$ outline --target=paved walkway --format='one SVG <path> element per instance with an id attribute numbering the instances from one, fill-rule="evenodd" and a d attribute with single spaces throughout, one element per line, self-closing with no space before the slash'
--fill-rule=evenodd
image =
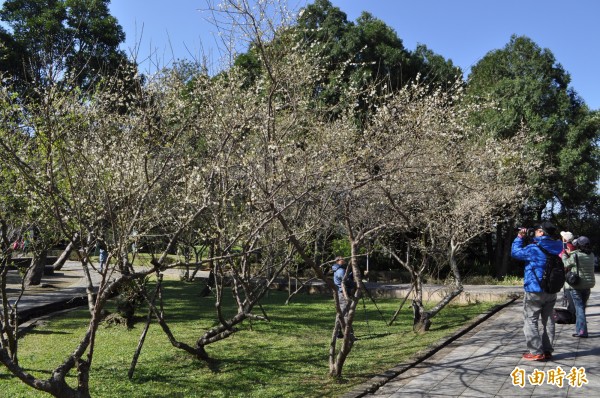
<path id="1" fill-rule="evenodd" d="M 43 275 L 40 286 L 26 289 L 18 304 L 18 310 L 20 322 L 25 322 L 33 318 L 59 310 L 87 304 L 86 287 L 88 282 L 84 276 L 80 263 L 72 261 L 67 261 L 60 271 L 55 272 L 53 275 Z M 7 291 L 9 299 L 13 305 L 21 288 L 20 281 L 16 276 L 17 271 L 8 271 L 16 275 L 10 275 L 7 285 Z M 93 280 L 96 285 L 100 279 L 100 275 L 96 272 L 91 270 Z"/>
<path id="2" fill-rule="evenodd" d="M 26 290 L 18 304 L 19 321 L 26 327 L 30 320 L 60 310 L 87 305 L 87 279 L 84 275 L 80 262 L 74 261 L 67 261 L 60 271 L 55 272 L 51 275 L 44 275 L 40 285 Z M 14 303 L 21 288 L 20 279 L 16 270 L 10 272 L 9 281 L 7 285 L 7 291 L 10 302 Z M 100 284 L 102 276 L 96 271 L 90 268 L 90 273 L 95 288 Z M 176 277 L 181 274 L 181 270 L 168 270 L 164 273 Z M 198 277 L 208 277 L 208 272 L 199 270 Z"/>
<path id="3" fill-rule="evenodd" d="M 361 393 L 358 388 L 355 397 L 514 397 L 592 397 L 600 394 L 600 286 L 592 290 L 587 311 L 589 338 L 585 339 L 572 337 L 575 325 L 556 325 L 555 352 L 552 360 L 543 362 L 524 361 L 521 356 L 526 350 L 523 333 L 522 300 L 517 300 L 492 316 L 427 359 L 413 366 L 401 366 L 387 373 L 398 374 L 371 394 Z M 562 368 L 565 377 L 548 378 L 559 374 Z M 570 381 L 570 376 L 577 376 Z M 541 377 L 536 381 L 535 376 Z"/>

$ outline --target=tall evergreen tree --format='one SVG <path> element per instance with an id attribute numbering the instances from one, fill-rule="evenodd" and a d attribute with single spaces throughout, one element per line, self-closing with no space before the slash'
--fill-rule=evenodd
<path id="1" fill-rule="evenodd" d="M 0 26 L 0 72 L 8 73 L 9 75 L 23 77 L 23 69 L 21 64 L 20 66 L 20 59 L 23 49 L 17 43 L 14 38 L 7 30 Z"/>
<path id="2" fill-rule="evenodd" d="M 302 40 L 321 52 L 327 67 L 331 72 L 329 81 L 323 83 L 318 90 L 321 97 L 330 102 L 337 102 L 346 87 L 364 87 L 373 82 L 378 82 L 381 89 L 395 91 L 419 76 L 427 83 L 446 83 L 462 76 L 462 72 L 448 60 L 430 50 L 425 46 L 419 46 L 413 51 L 407 50 L 395 31 L 381 20 L 364 11 L 355 22 L 348 21 L 347 15 L 338 8 L 333 6 L 329 0 L 317 0 L 302 11 L 296 24 Z"/>
<path id="3" fill-rule="evenodd" d="M 586 105 L 570 86 L 570 76 L 557 61 L 550 50 L 541 48 L 529 38 L 522 36 L 512 36 L 508 44 L 502 49 L 491 51 L 472 68 L 467 84 L 469 93 L 474 101 L 494 100 L 498 107 L 474 115 L 476 122 L 485 125 L 494 136 L 510 139 L 524 124 L 537 139 L 534 145 L 546 167 L 553 171 L 549 177 L 540 178 L 534 169 L 530 174 L 529 183 L 536 191 L 533 216 L 539 216 L 549 200 L 557 197 L 568 207 L 580 203 L 594 193 L 595 182 L 598 178 L 598 159 L 595 147 L 600 130 L 597 116 L 593 117 Z"/>
<path id="4" fill-rule="evenodd" d="M 74 79 L 77 85 L 87 88 L 103 75 L 113 73 L 126 59 L 126 55 L 117 47 L 126 39 L 122 28 L 114 17 L 110 15 L 108 7 L 110 0 L 6 0 L 0 10 L 0 19 L 8 25 L 10 33 L 0 34 L 0 48 L 12 49 L 10 54 L 12 62 L 1 68 L 3 72 L 8 72 L 17 78 L 43 85 L 64 80 L 67 75 L 70 81 Z"/>

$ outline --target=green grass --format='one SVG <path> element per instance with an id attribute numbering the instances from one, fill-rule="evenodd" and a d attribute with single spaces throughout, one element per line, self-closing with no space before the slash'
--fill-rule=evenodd
<path id="1" fill-rule="evenodd" d="M 283 292 L 270 292 L 262 304 L 272 322 L 248 321 L 241 326 L 241 331 L 230 338 L 207 347 L 207 351 L 217 362 L 211 367 L 172 347 L 156 323 L 152 324 L 133 379 L 127 379 L 127 372 L 143 326 L 142 314 L 133 329 L 101 326 L 98 332 L 90 383 L 93 397 L 331 397 L 340 395 L 376 374 L 405 361 L 463 325 L 468 320 L 489 309 L 493 303 L 449 307 L 436 317 L 429 332 L 421 335 L 412 332 L 412 313 L 405 307 L 392 327 L 386 326 L 371 300 L 360 301 L 354 332 L 359 338 L 345 364 L 342 381 L 328 378 L 328 348 L 334 317 L 332 299 L 326 296 L 300 295 L 289 305 L 284 305 L 287 294 Z M 88 315 L 85 310 L 77 310 L 50 320 L 26 335 L 19 344 L 20 364 L 36 377 L 47 378 L 50 370 L 58 365 L 76 346 L 85 329 Z M 211 297 L 201 299 L 197 293 L 201 285 L 166 281 L 166 309 L 173 332 L 178 339 L 192 345 L 204 331 L 214 325 L 214 302 Z M 37 397 L 46 395 L 31 389 L 2 369 L 0 373 L 0 388 L 4 397 Z M 382 299 L 376 301 L 388 322 L 399 305 L 399 299 Z"/>
<path id="2" fill-rule="evenodd" d="M 128 260 L 132 263 L 134 267 L 151 267 L 152 253 L 140 252 L 135 254 L 135 256 L 130 253 L 128 255 Z M 166 258 L 165 264 L 167 265 L 175 263 L 179 261 L 184 262 L 184 257 L 180 255 L 168 254 Z M 98 255 L 90 256 L 90 260 L 97 265 L 99 260 Z M 190 267 L 190 272 L 194 270 L 195 267 L 192 264 Z M 183 275 L 184 269 L 183 265 L 177 268 L 181 269 Z M 195 258 L 192 255 L 191 262 L 195 262 Z M 115 259 L 111 259 L 111 264 L 114 264 Z M 208 264 L 201 269 L 208 269 Z M 160 254 L 155 254 L 156 258 L 160 257 Z M 74 260 L 77 261 L 76 257 Z"/>
<path id="3" fill-rule="evenodd" d="M 467 285 L 471 284 L 474 285 L 489 285 L 512 286 L 523 286 L 523 278 L 521 277 L 509 275 L 503 277 L 499 279 L 495 277 L 487 275 L 483 276 L 478 275 L 466 277 L 463 283 Z"/>

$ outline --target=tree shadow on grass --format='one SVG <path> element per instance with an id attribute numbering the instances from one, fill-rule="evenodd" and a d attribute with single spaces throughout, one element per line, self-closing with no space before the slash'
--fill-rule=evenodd
<path id="1" fill-rule="evenodd" d="M 372 333 L 360 334 L 356 334 L 357 338 L 361 341 L 373 340 L 386 337 L 392 334 L 393 333 L 390 332 L 386 333 L 380 333 L 376 334 Z"/>
<path id="2" fill-rule="evenodd" d="M 449 319 L 445 322 L 441 323 L 439 321 L 436 325 L 436 317 L 431 318 L 432 320 L 432 324 L 428 331 L 432 331 L 430 332 L 437 331 L 441 331 L 461 326 L 467 324 L 472 317 L 465 315 L 458 315 Z"/>
<path id="3" fill-rule="evenodd" d="M 26 334 L 29 335 L 71 335 L 74 333 L 69 332 L 54 330 L 39 330 L 35 328 L 32 329 L 27 331 Z"/>

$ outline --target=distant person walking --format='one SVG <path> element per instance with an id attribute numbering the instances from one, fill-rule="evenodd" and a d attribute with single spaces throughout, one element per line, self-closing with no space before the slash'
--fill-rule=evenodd
<path id="1" fill-rule="evenodd" d="M 98 250 L 99 254 L 99 272 L 102 273 L 107 263 L 108 257 L 107 245 L 104 241 L 104 240 L 99 239 L 97 243 Z"/>
<path id="2" fill-rule="evenodd" d="M 587 324 L 585 311 L 590 294 L 591 288 L 595 286 L 594 266 L 595 258 L 591 248 L 590 240 L 586 236 L 581 236 L 573 241 L 574 251 L 568 248 L 563 255 L 563 261 L 566 270 L 575 273 L 579 276 L 579 280 L 574 286 L 565 281 L 564 291 L 568 301 L 568 309 L 576 316 L 575 331 L 573 337 L 588 338 L 588 333 Z"/>
<path id="3" fill-rule="evenodd" d="M 338 295 L 341 312 L 347 324 L 348 321 L 349 303 L 349 297 L 354 293 L 355 285 L 353 278 L 353 274 L 351 270 L 347 269 L 345 259 L 339 256 L 335 258 L 335 263 L 332 268 L 333 274 L 333 280 L 338 289 Z M 340 325 L 337 325 L 338 329 L 338 338 L 342 338 L 343 336 Z M 355 339 L 352 330 L 350 326 L 350 339 Z"/>
<path id="4" fill-rule="evenodd" d="M 545 293 L 540 285 L 546 266 L 546 255 L 542 248 L 551 254 L 557 256 L 563 249 L 563 242 L 550 238 L 555 234 L 556 228 L 549 222 L 544 222 L 534 228 L 535 234 L 531 243 L 523 246 L 527 233 L 527 229 L 521 229 L 513 242 L 511 253 L 512 257 L 518 260 L 525 261 L 524 278 L 524 289 L 525 293 L 523 301 L 524 333 L 527 347 L 529 351 L 523 355 L 523 359 L 537 361 L 549 359 L 552 357 L 555 325 L 551 318 L 551 313 L 556 301 L 556 293 Z M 539 323 L 540 318 L 543 326 L 542 334 L 540 336 Z"/>

